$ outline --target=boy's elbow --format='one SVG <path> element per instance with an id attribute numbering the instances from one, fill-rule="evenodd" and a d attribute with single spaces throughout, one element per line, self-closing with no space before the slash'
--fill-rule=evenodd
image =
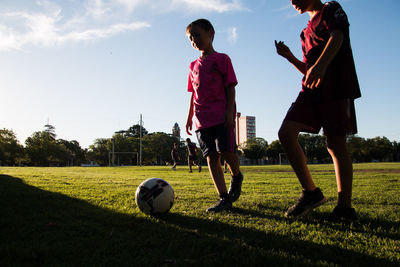
<path id="1" fill-rule="evenodd" d="M 331 38 L 333 39 L 340 44 L 343 42 L 344 36 L 343 31 L 341 30 L 336 30 L 331 33 Z"/>

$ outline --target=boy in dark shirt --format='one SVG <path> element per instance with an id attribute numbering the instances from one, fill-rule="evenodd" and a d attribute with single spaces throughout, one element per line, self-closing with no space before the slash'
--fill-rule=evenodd
<path id="1" fill-rule="evenodd" d="M 177 162 L 181 159 L 180 158 L 178 152 L 178 147 L 177 143 L 174 143 L 174 145 L 171 151 L 171 156 L 173 163 L 173 165 L 171 169 L 175 171 L 176 169 Z"/>
<path id="2" fill-rule="evenodd" d="M 189 172 L 192 173 L 192 165 L 194 165 L 198 166 L 198 171 L 201 172 L 201 164 L 199 160 L 198 159 L 198 153 L 196 144 L 192 143 L 190 138 L 187 138 L 186 141 L 188 152 L 188 160 Z"/>
<path id="3" fill-rule="evenodd" d="M 297 68 L 304 76 L 302 80 L 302 89 L 297 98 L 288 111 L 279 131 L 279 137 L 289 160 L 302 186 L 302 192 L 297 203 L 286 212 L 286 217 L 296 217 L 304 215 L 327 201 L 319 188 L 315 186 L 306 163 L 306 158 L 297 140 L 300 131 L 318 133 L 322 127 L 327 140 L 327 148 L 333 160 L 336 174 L 338 193 L 338 203 L 331 215 L 331 219 L 344 219 L 356 220 L 356 212 L 351 206 L 351 202 L 353 171 L 350 156 L 347 150 L 346 136 L 357 133 L 357 129 L 354 104 L 354 99 L 359 98 L 361 95 L 355 68 L 349 37 L 349 24 L 345 13 L 338 2 L 334 1 L 323 3 L 319 0 L 291 0 L 293 7 L 301 14 L 307 12 L 311 18 L 307 26 L 301 33 L 301 39 L 303 54 L 303 62 L 297 59 L 283 42 L 275 42 L 277 53 L 285 58 Z"/>

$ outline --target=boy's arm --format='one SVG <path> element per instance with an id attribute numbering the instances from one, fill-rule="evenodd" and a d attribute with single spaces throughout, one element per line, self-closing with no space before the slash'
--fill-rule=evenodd
<path id="1" fill-rule="evenodd" d="M 226 90 L 227 101 L 227 105 L 225 113 L 225 121 L 224 126 L 225 128 L 229 128 L 233 127 L 234 114 L 235 104 L 235 85 L 231 84 L 228 88 L 224 89 Z"/>
<path id="2" fill-rule="evenodd" d="M 340 30 L 334 30 L 331 34 L 329 39 L 322 53 L 316 62 L 307 72 L 304 83 L 308 88 L 313 89 L 319 87 L 325 75 L 327 67 L 336 55 L 340 49 L 343 42 L 343 32 Z"/>
<path id="3" fill-rule="evenodd" d="M 186 131 L 188 135 L 192 135 L 190 131 L 192 130 L 192 126 L 193 122 L 192 121 L 194 109 L 193 104 L 194 93 L 192 92 L 190 100 L 189 109 L 186 125 Z"/>
<path id="4" fill-rule="evenodd" d="M 305 75 L 307 71 L 306 68 L 306 64 L 295 57 L 287 46 L 281 41 L 277 42 L 275 39 L 275 44 L 277 51 L 278 54 L 285 58 L 301 72 L 301 73 Z"/>

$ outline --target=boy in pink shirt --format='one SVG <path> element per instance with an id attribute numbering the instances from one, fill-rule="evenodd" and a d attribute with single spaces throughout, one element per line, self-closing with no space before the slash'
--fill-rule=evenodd
<path id="1" fill-rule="evenodd" d="M 186 33 L 193 47 L 201 52 L 201 56 L 190 64 L 188 90 L 191 94 L 189 109 L 186 126 L 187 133 L 191 136 L 192 125 L 194 120 L 196 134 L 203 154 L 207 161 L 210 174 L 220 198 L 216 205 L 206 210 L 210 212 L 218 212 L 232 209 L 232 202 L 236 201 L 240 196 L 243 177 L 240 171 L 238 157 L 236 153 L 234 118 L 236 114 L 235 93 L 235 88 L 237 81 L 230 58 L 225 54 L 219 53 L 215 51 L 212 44 L 215 32 L 213 27 L 209 21 L 205 19 L 199 19 L 189 24 L 186 29 Z M 221 154 L 227 163 L 231 172 L 232 177 L 229 192 L 227 189 L 221 166 Z"/>

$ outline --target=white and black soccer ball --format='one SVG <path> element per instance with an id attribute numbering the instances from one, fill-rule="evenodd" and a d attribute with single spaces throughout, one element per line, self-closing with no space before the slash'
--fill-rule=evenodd
<path id="1" fill-rule="evenodd" d="M 174 192 L 172 188 L 169 183 L 162 179 L 158 178 L 150 178 L 141 183 L 138 187 L 136 191 L 135 198 L 136 203 L 139 209 L 146 214 L 157 214 L 164 213 L 168 212 L 171 208 L 174 202 Z"/>

